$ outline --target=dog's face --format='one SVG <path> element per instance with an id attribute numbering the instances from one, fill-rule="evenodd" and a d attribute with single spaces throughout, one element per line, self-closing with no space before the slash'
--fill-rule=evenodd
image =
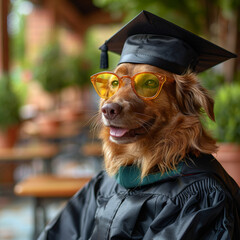
<path id="1" fill-rule="evenodd" d="M 189 152 L 197 155 L 202 152 L 209 153 L 216 151 L 215 141 L 207 133 L 202 126 L 200 119 L 203 110 L 207 113 L 208 117 L 214 120 L 213 105 L 213 101 L 206 91 L 200 84 L 194 74 L 176 75 L 165 71 L 156 67 L 144 64 L 134 64 L 124 63 L 115 68 L 115 74 L 120 77 L 129 76 L 122 78 L 122 83 L 120 88 L 110 98 L 101 100 L 100 105 L 100 110 L 103 126 L 100 136 L 103 141 L 103 148 L 106 171 L 111 175 L 115 174 L 121 166 L 132 164 L 136 164 L 141 167 L 142 177 L 146 175 L 157 167 L 162 173 L 170 169 L 174 169 L 177 163 L 183 159 Z M 148 100 L 142 98 L 136 95 L 131 85 L 130 77 L 142 72 L 148 72 L 159 73 L 166 76 L 166 80 L 162 86 L 161 92 L 156 98 Z"/>
<path id="2" fill-rule="evenodd" d="M 144 64 L 130 64 L 122 64 L 116 68 L 115 72 L 119 77 L 126 76 L 133 76 L 138 73 L 145 72 L 149 72 L 160 73 L 166 75 L 167 79 L 163 86 L 159 95 L 156 99 L 146 100 L 139 97 L 135 94 L 131 86 L 131 79 L 127 78 L 123 78 L 123 85 L 113 96 L 106 100 L 101 100 L 101 107 L 102 121 L 105 127 L 109 129 L 109 137 L 112 142 L 119 144 L 123 144 L 132 143 L 144 138 L 149 139 L 149 136 L 153 136 L 155 131 L 158 130 L 169 121 L 169 117 L 175 113 L 173 105 L 174 88 L 175 84 L 172 75 L 156 67 Z"/>

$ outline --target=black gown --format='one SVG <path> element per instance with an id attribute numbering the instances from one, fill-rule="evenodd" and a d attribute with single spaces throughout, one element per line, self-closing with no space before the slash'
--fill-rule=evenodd
<path id="1" fill-rule="evenodd" d="M 218 239 L 240 239 L 240 190 L 238 186 L 215 159 L 210 155 L 203 155 L 190 161 L 182 164 L 181 170 L 167 176 L 161 177 L 157 181 L 144 185 L 127 188 L 117 183 L 116 179 L 110 177 L 103 171 L 94 178 L 68 202 L 66 206 L 63 210 L 45 229 L 40 236 L 39 240 L 115 240 L 125 240 L 129 239 L 138 240 L 172 240 L 183 239 L 187 240 L 200 239 L 213 240 Z"/>

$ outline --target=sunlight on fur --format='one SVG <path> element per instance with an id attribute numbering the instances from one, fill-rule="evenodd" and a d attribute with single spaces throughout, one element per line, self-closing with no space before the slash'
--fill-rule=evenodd
<path id="1" fill-rule="evenodd" d="M 100 104 L 100 110 L 99 114 L 102 114 L 101 109 L 106 103 L 117 103 L 122 105 L 122 111 L 114 120 L 107 120 L 102 116 L 103 122 L 100 137 L 103 142 L 103 147 L 105 166 L 107 172 L 111 175 L 116 174 L 119 168 L 127 165 L 136 164 L 141 168 L 142 178 L 150 173 L 159 172 L 163 173 L 175 169 L 178 163 L 183 160 L 189 154 L 193 154 L 197 156 L 201 153 L 206 153 L 210 154 L 217 151 L 216 142 L 203 127 L 201 121 L 203 117 L 202 110 L 204 110 L 209 118 L 214 120 L 214 116 L 213 107 L 214 103 L 207 90 L 202 87 L 195 74 L 189 73 L 181 76 L 177 75 L 173 75 L 156 67 L 143 64 L 127 64 L 125 63 L 118 66 L 114 72 L 120 76 L 127 75 L 131 76 L 139 72 L 148 71 L 155 72 L 159 72 L 167 75 L 168 79 L 163 86 L 159 96 L 156 99 L 147 101 L 141 99 L 134 94 L 126 79 L 125 85 L 119 89 L 117 93 L 107 100 L 102 100 Z M 133 129 L 140 127 L 147 122 L 144 126 L 146 133 L 129 141 L 125 144 L 121 144 L 111 139 L 110 130 L 111 125 Z M 148 123 L 151 118 L 153 123 Z"/>

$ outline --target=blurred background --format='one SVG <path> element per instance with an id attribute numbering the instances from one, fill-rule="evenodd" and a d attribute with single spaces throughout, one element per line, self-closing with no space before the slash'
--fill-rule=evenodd
<path id="1" fill-rule="evenodd" d="M 0 240 L 10 239 L 19 240 L 35 239 L 46 223 L 53 219 L 64 205 L 66 200 L 102 169 L 102 159 L 101 144 L 98 139 L 99 121 L 97 116 L 98 106 L 98 97 L 90 84 L 89 76 L 100 71 L 99 66 L 100 52 L 98 48 L 121 27 L 143 10 L 147 10 L 213 42 L 232 52 L 239 54 L 240 48 L 240 0 L 184 0 L 180 1 L 174 0 L 67 0 L 0 0 Z M 236 58 L 219 65 L 199 75 L 200 81 L 211 93 L 215 100 L 215 110 L 216 123 L 204 118 L 203 123 L 207 126 L 219 143 L 219 152 L 215 155 L 235 180 L 240 184 L 240 59 Z M 114 68 L 119 59 L 118 55 L 109 53 L 110 70 Z"/>

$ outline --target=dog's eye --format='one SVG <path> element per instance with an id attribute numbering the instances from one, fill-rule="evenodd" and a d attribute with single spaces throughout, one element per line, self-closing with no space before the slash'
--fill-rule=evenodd
<path id="1" fill-rule="evenodd" d="M 143 87 L 151 88 L 155 88 L 158 87 L 159 83 L 158 81 L 151 79 L 147 80 L 146 80 L 143 85 Z"/>
<path id="2" fill-rule="evenodd" d="M 119 83 L 117 80 L 115 80 L 111 82 L 111 87 L 114 88 L 118 87 Z"/>

